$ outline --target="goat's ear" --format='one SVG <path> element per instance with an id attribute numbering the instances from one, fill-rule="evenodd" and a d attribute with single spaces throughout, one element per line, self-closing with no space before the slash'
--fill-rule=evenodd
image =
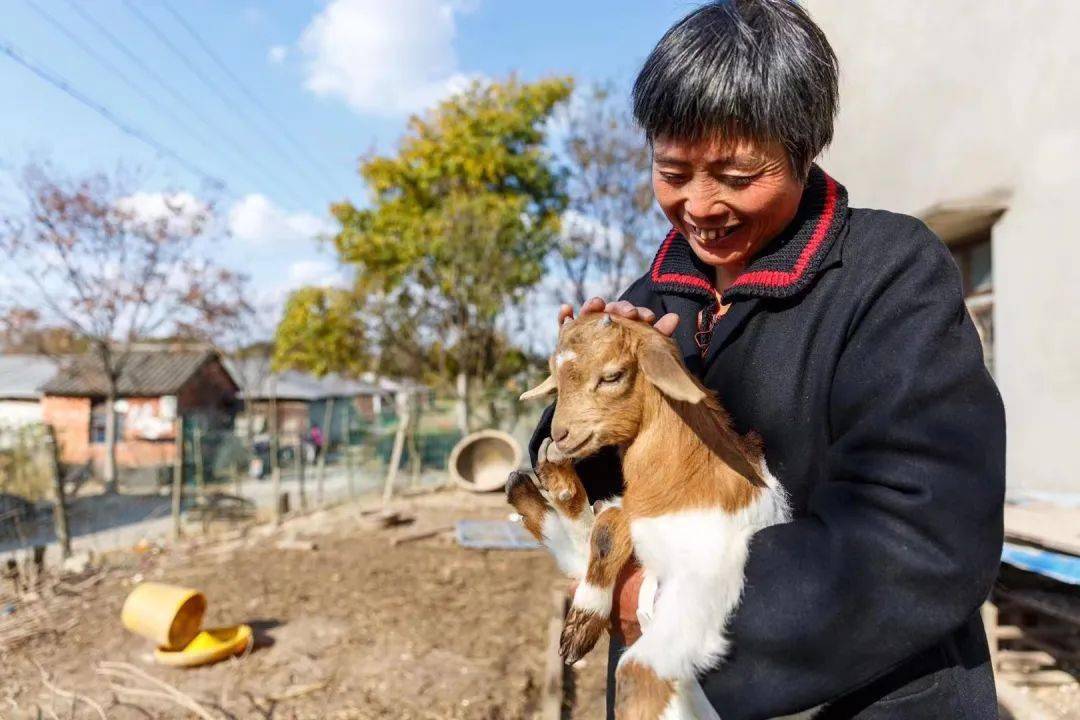
<path id="1" fill-rule="evenodd" d="M 519 398 L 520 401 L 525 401 L 553 393 L 557 391 L 557 382 L 554 375 L 549 375 L 547 379 L 539 385 L 521 394 Z"/>
<path id="2" fill-rule="evenodd" d="M 705 398 L 705 393 L 692 379 L 686 370 L 671 351 L 658 342 L 644 342 L 639 351 L 638 364 L 646 379 L 670 399 L 697 404 Z"/>

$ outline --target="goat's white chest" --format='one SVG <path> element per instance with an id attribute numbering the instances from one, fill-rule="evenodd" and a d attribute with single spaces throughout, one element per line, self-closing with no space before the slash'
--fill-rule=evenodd
<path id="1" fill-rule="evenodd" d="M 684 576 L 714 577 L 735 572 L 740 578 L 750 536 L 762 527 L 786 521 L 789 513 L 783 495 L 770 489 L 762 493 L 751 506 L 733 513 L 718 509 L 695 509 L 653 517 L 632 519 L 630 526 L 635 552 L 643 566 L 660 580 L 677 575 Z"/>

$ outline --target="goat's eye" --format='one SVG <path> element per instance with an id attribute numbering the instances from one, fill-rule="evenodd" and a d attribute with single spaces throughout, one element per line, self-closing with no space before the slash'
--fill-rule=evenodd
<path id="1" fill-rule="evenodd" d="M 622 378 L 624 374 L 624 370 L 620 370 L 612 372 L 606 373 L 601 376 L 601 383 L 613 383 L 617 382 Z"/>

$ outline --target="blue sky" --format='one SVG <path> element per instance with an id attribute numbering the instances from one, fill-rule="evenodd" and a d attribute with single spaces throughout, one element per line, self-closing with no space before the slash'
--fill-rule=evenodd
<path id="1" fill-rule="evenodd" d="M 355 170 L 357 157 L 369 150 L 390 150 L 402 133 L 407 116 L 472 76 L 503 77 L 514 71 L 527 80 L 554 74 L 572 74 L 582 83 L 610 80 L 626 88 L 645 55 L 669 24 L 695 6 L 687 1 L 361 0 L 259 2 L 175 0 L 0 0 L 3 11 L 0 39 L 156 141 L 226 185 L 221 205 L 234 234 L 219 259 L 251 275 L 264 299 L 280 301 L 289 288 L 333 278 L 333 257 L 313 237 L 328 227 L 327 206 L 337 198 L 362 199 L 364 190 Z M 0 173 L 10 173 L 30 159 L 47 158 L 64 170 L 80 172 L 117 167 L 138 168 L 143 193 L 186 191 L 200 198 L 207 193 L 204 180 L 175 160 L 146 146 L 0 53 L 0 90 L 7 101 L 0 117 Z M 229 70 L 221 68 L 185 27 L 187 23 Z M 84 51 L 73 35 L 108 65 Z M 185 57 L 210 84 L 185 65 Z M 117 48 L 102 27 L 127 50 Z"/>

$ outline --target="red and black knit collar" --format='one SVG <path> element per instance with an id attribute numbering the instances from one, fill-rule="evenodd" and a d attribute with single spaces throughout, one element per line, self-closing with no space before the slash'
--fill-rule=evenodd
<path id="1" fill-rule="evenodd" d="M 740 298 L 755 297 L 783 298 L 793 296 L 808 285 L 821 267 L 821 263 L 835 242 L 847 218 L 847 190 L 814 164 L 811 169 L 796 217 L 779 236 L 748 264 L 745 270 L 723 294 L 723 301 L 727 303 Z M 699 260 L 682 234 L 672 227 L 661 246 L 651 266 L 650 278 L 657 292 L 685 294 L 713 299 L 712 269 Z"/>

